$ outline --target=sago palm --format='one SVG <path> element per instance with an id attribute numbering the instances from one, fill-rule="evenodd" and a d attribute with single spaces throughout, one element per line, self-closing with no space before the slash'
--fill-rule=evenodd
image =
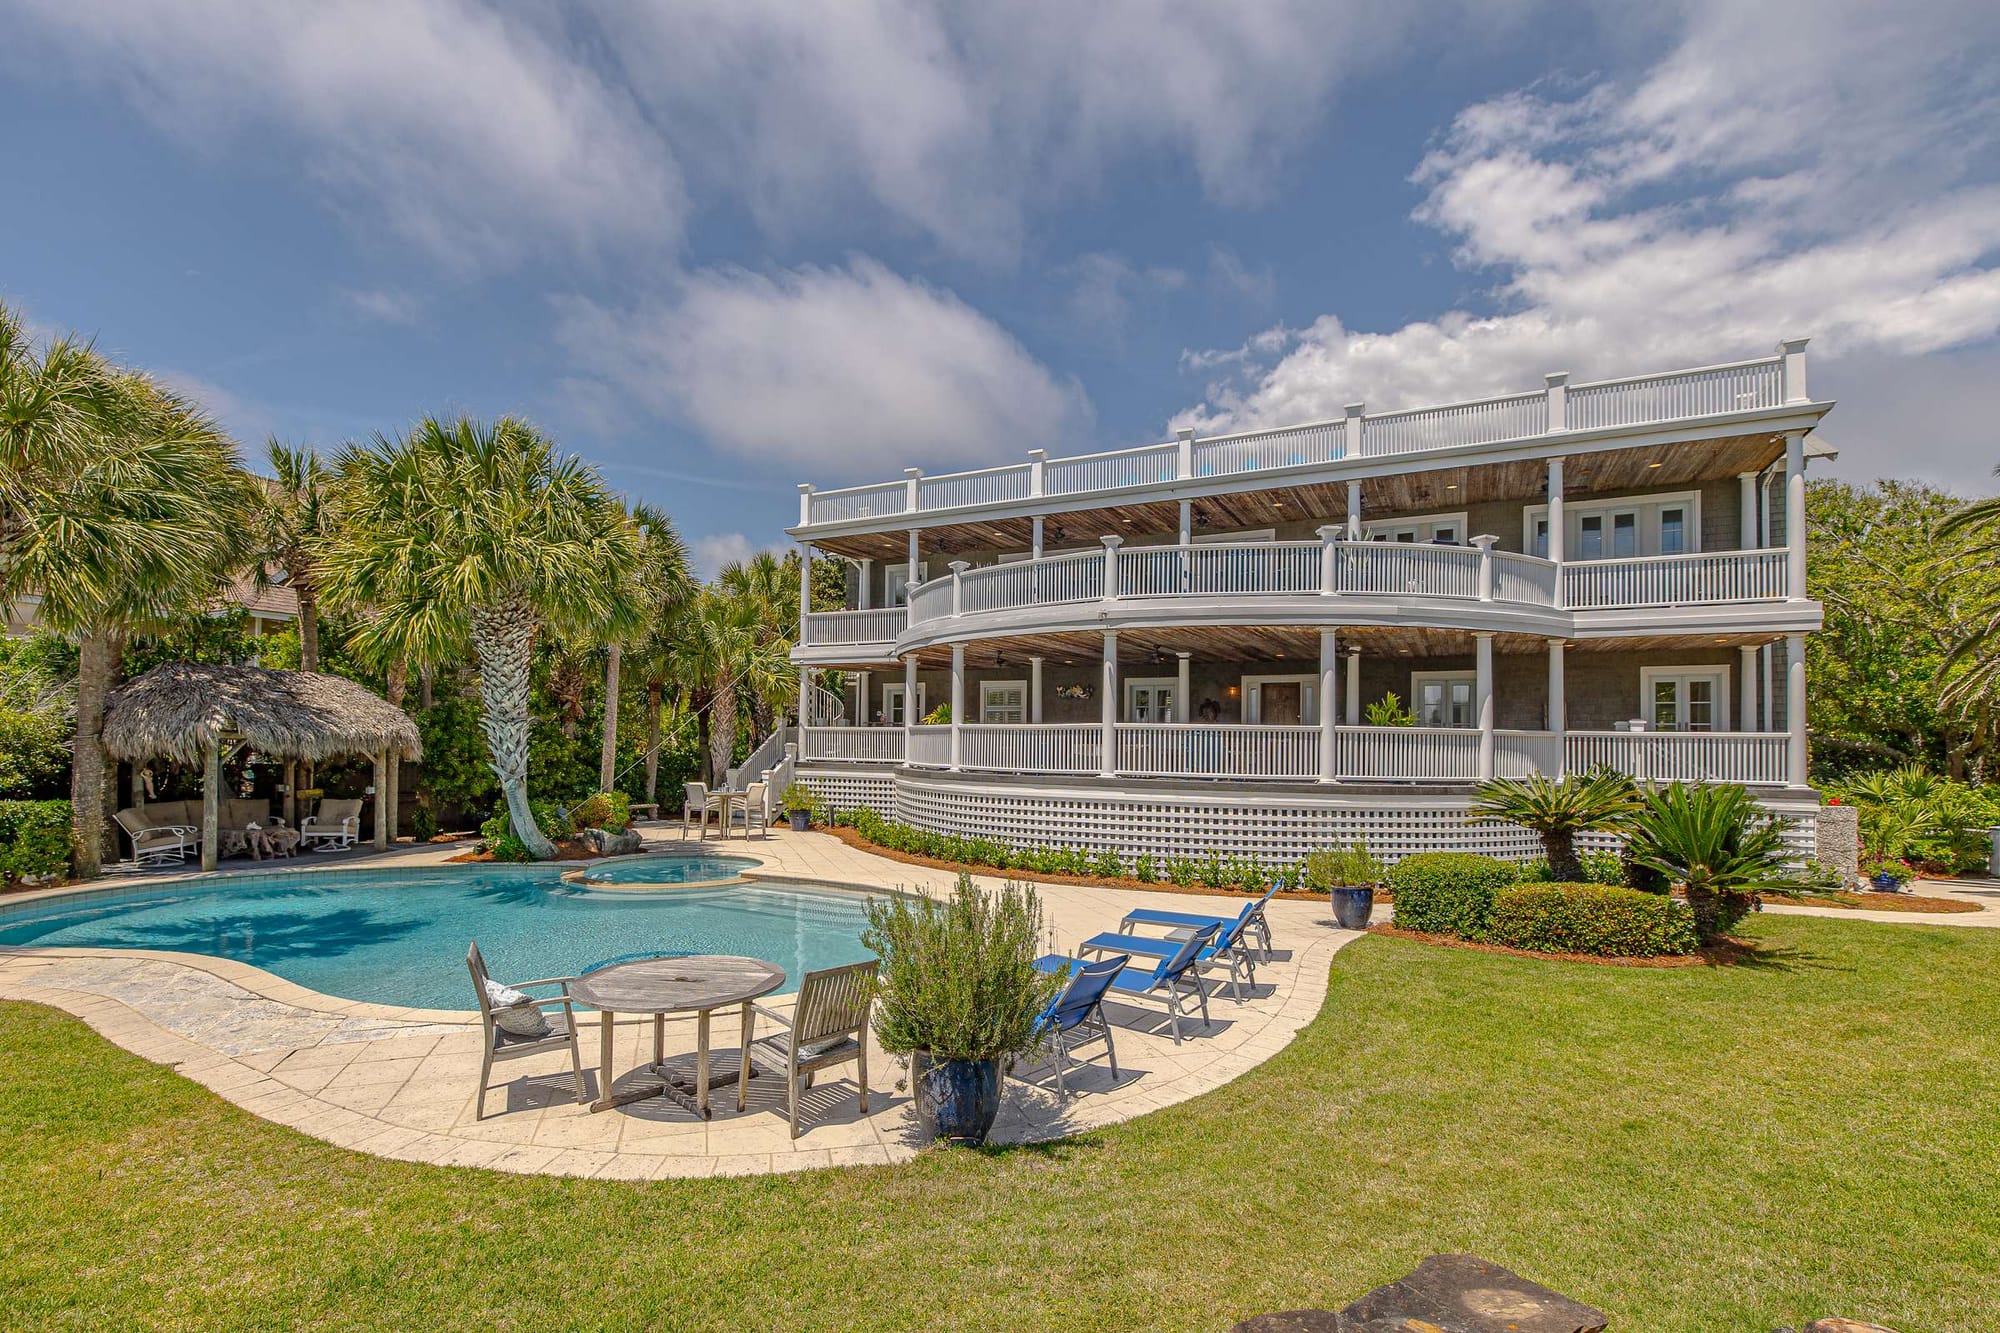
<path id="1" fill-rule="evenodd" d="M 1530 830 L 1541 838 L 1552 879 L 1560 883 L 1581 880 L 1582 871 L 1574 843 L 1581 833 L 1615 828 L 1638 807 L 1638 795 L 1630 779 L 1607 769 L 1599 769 L 1587 775 L 1565 775 L 1560 781 L 1541 775 L 1490 780 L 1479 787 L 1470 812 L 1474 818 L 1497 818 Z"/>
<path id="2" fill-rule="evenodd" d="M 515 834 L 538 860 L 557 853 L 535 822 L 528 803 L 529 675 L 536 639 L 541 632 L 622 631 L 640 611 L 625 576 L 639 556 L 640 539 L 625 510 L 593 471 L 526 424 L 507 417 L 489 425 L 461 417 L 452 420 L 424 419 L 402 440 L 377 435 L 372 445 L 343 448 L 338 462 L 343 494 L 335 535 L 323 550 L 322 570 L 328 596 L 340 604 L 373 610 L 357 634 L 363 648 L 380 652 L 384 644 L 432 648 L 467 640 L 479 667 L 483 733 Z"/>
<path id="3" fill-rule="evenodd" d="M 1762 810 L 1744 786 L 1731 784 L 1693 785 L 1676 782 L 1641 793 L 1641 806 L 1628 828 L 1628 857 L 1682 887 L 1702 940 L 1711 941 L 1723 934 L 1750 909 L 1759 890 L 1792 890 L 1801 886 L 1785 870 L 1785 848 L 1777 819 Z"/>
<path id="4" fill-rule="evenodd" d="M 78 642 L 79 654 L 72 788 L 74 856 L 79 877 L 93 877 L 100 869 L 104 831 L 105 762 L 100 740 L 107 694 L 117 678 L 124 637 L 209 608 L 248 550 L 243 539 L 254 494 L 251 479 L 235 462 L 234 446 L 202 412 L 150 379 L 111 367 L 84 344 L 63 338 L 37 354 L 15 316 L 0 307 L 0 604 L 37 595 L 41 624 Z"/>

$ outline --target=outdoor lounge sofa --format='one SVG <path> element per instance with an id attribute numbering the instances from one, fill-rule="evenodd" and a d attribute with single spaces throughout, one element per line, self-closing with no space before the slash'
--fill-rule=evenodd
<path id="1" fill-rule="evenodd" d="M 188 853 L 198 852 L 203 838 L 203 802 L 199 799 L 154 802 L 118 811 L 114 818 L 134 843 L 135 861 L 142 866 L 182 862 Z M 218 857 L 245 850 L 252 825 L 263 831 L 283 826 L 280 818 L 273 815 L 268 801 L 256 798 L 226 798 L 218 807 Z"/>
<path id="2" fill-rule="evenodd" d="M 1201 952 L 1213 943 L 1221 928 L 1213 923 L 1197 929 L 1172 955 L 1153 964 L 1127 963 L 1113 978 L 1107 990 L 1121 997 L 1158 999 L 1165 1005 L 1175 1045 L 1181 1044 L 1180 1020 L 1189 1015 L 1185 1006 L 1190 997 L 1198 1003 L 1204 1028 L 1210 1024 L 1206 986 L 1196 962 Z M 1035 967 L 1043 972 L 1080 971 L 1089 965 L 1089 960 L 1052 953 L 1036 960 Z"/>

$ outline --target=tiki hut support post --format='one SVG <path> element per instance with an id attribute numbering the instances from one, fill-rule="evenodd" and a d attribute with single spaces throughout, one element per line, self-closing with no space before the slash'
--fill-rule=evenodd
<path id="1" fill-rule="evenodd" d="M 373 754 L 374 782 L 373 812 L 374 818 L 374 846 L 377 851 L 386 850 L 389 845 L 388 806 L 384 799 L 389 796 L 388 783 L 388 752 L 384 750 Z"/>
<path id="2" fill-rule="evenodd" d="M 284 795 L 283 814 L 286 825 L 291 828 L 297 829 L 297 807 L 298 765 L 296 761 L 287 761 L 284 767 L 284 779 L 286 790 Z"/>
<path id="3" fill-rule="evenodd" d="M 204 748 L 203 811 L 201 867 L 205 872 L 217 869 L 219 850 L 219 830 L 220 790 L 222 779 L 221 739 L 217 737 Z"/>

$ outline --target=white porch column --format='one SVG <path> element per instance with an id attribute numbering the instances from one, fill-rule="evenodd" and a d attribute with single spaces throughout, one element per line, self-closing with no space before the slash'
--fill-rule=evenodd
<path id="1" fill-rule="evenodd" d="M 1547 523 L 1548 529 L 1546 557 L 1559 566 L 1555 581 L 1554 605 L 1558 608 L 1566 606 L 1566 581 L 1561 566 L 1566 556 L 1566 522 L 1564 508 L 1564 460 L 1558 456 L 1547 461 Z"/>
<path id="2" fill-rule="evenodd" d="M 1191 720 L 1191 705 L 1189 697 L 1190 681 L 1190 666 L 1191 652 L 1177 652 L 1177 671 L 1175 693 L 1175 721 L 1185 724 Z"/>
<path id="3" fill-rule="evenodd" d="M 1183 592 L 1190 591 L 1192 583 L 1192 501 L 1182 500 L 1179 504 L 1178 544 L 1181 552 L 1179 559 L 1180 569 L 1180 587 Z"/>
<path id="4" fill-rule="evenodd" d="M 965 706 L 965 657 L 963 644 L 953 644 L 951 651 L 950 680 L 950 754 L 949 767 L 953 770 L 959 769 L 961 764 L 962 723 Z"/>
<path id="5" fill-rule="evenodd" d="M 914 753 L 912 728 L 921 720 L 918 710 L 918 661 L 914 653 L 904 658 L 904 733 L 905 763 L 909 762 Z"/>
<path id="6" fill-rule="evenodd" d="M 870 706 L 871 682 L 871 673 L 865 669 L 856 673 L 857 712 L 856 725 L 863 726 L 872 725 L 872 710 Z"/>
<path id="7" fill-rule="evenodd" d="M 800 557 L 800 573 L 799 644 L 808 644 L 807 625 L 812 606 L 811 589 L 811 573 L 812 547 L 802 542 L 799 547 Z"/>
<path id="8" fill-rule="evenodd" d="M 871 609 L 872 603 L 871 584 L 872 568 L 875 560 L 865 557 L 860 559 L 858 566 L 858 609 Z"/>
<path id="9" fill-rule="evenodd" d="M 1746 733 L 1757 730 L 1757 718 L 1755 680 L 1758 651 L 1757 646 L 1745 645 L 1739 648 L 1738 730 Z"/>
<path id="10" fill-rule="evenodd" d="M 1566 642 L 1561 639 L 1549 639 L 1548 644 L 1548 684 L 1547 727 L 1555 736 L 1556 771 L 1554 776 L 1561 777 L 1566 770 L 1566 683 L 1565 660 Z"/>
<path id="11" fill-rule="evenodd" d="M 1346 534 L 1349 541 L 1361 540 L 1361 481 L 1351 479 L 1347 484 L 1347 497 Z M 1355 417 L 1350 413 L 1349 424 L 1350 431 L 1358 433 L 1358 423 Z M 1355 449 L 1358 441 L 1351 438 L 1347 446 L 1351 452 Z"/>
<path id="12" fill-rule="evenodd" d="M 1028 709 L 1029 721 L 1035 725 L 1043 722 L 1042 680 L 1044 657 L 1037 655 L 1029 657 L 1030 672 Z"/>
<path id="13" fill-rule="evenodd" d="M 1348 666 L 1345 697 L 1345 718 L 1347 726 L 1359 726 L 1361 719 L 1361 654 L 1358 648 L 1350 646 L 1348 653 Z"/>
<path id="14" fill-rule="evenodd" d="M 1033 559 L 1038 561 L 1044 556 L 1044 541 L 1045 521 L 1043 516 L 1038 515 L 1031 518 L 1031 554 Z"/>
<path id="15" fill-rule="evenodd" d="M 1788 756 L 1788 783 L 1799 788 L 1807 785 L 1807 734 L 1805 636 L 1791 634 L 1787 639 L 1787 678 L 1786 711 L 1789 735 Z"/>
<path id="16" fill-rule="evenodd" d="M 1759 544 L 1758 499 L 1757 474 L 1753 471 L 1738 474 L 1739 486 L 1739 549 L 1746 550 L 1755 549 Z"/>
<path id="17" fill-rule="evenodd" d="M 1788 554 L 1788 575 L 1787 596 L 1795 601 L 1806 597 L 1806 533 L 1804 432 L 1788 432 L 1786 439 L 1786 531 Z"/>
<path id="18" fill-rule="evenodd" d="M 813 725 L 814 721 L 809 715 L 810 693 L 812 686 L 811 680 L 814 669 L 808 666 L 801 666 L 799 673 L 798 704 L 798 718 L 801 727 Z"/>
<path id="19" fill-rule="evenodd" d="M 906 587 L 913 587 L 918 580 L 917 569 L 920 557 L 919 530 L 912 528 L 908 534 L 906 580 Z M 906 590 L 906 602 L 909 597 Z"/>
<path id="20" fill-rule="evenodd" d="M 1319 702 L 1319 782 L 1332 783 L 1336 775 L 1336 712 L 1335 695 L 1337 684 L 1338 657 L 1335 630 L 1328 628 L 1320 630 L 1319 639 L 1320 661 Z"/>
<path id="21" fill-rule="evenodd" d="M 1102 631 L 1101 714 L 1101 747 L 1100 774 L 1108 778 L 1116 773 L 1116 724 L 1118 713 L 1118 663 L 1117 656 L 1118 632 L 1114 630 Z"/>
<path id="22" fill-rule="evenodd" d="M 1494 777 L 1495 753 L 1493 688 L 1493 632 L 1475 632 L 1475 706 L 1480 732 L 1478 756 L 1478 778 L 1483 781 Z"/>
<path id="23" fill-rule="evenodd" d="M 1106 600 L 1118 598 L 1119 593 L 1118 550 L 1122 544 L 1123 538 L 1115 534 L 1102 536 L 1100 540 L 1104 549 L 1103 596 Z"/>

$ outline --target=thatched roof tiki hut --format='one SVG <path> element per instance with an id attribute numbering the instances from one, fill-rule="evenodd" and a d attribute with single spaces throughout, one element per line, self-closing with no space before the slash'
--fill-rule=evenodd
<path id="1" fill-rule="evenodd" d="M 109 756 L 136 764 L 158 757 L 204 768 L 202 869 L 216 867 L 223 758 L 242 747 L 292 764 L 352 755 L 368 755 L 374 763 L 374 839 L 377 850 L 386 849 L 389 824 L 382 806 L 388 759 L 392 753 L 413 761 L 422 755 L 416 723 L 404 712 L 352 680 L 318 673 L 249 667 L 170 663 L 143 674 L 110 693 L 101 740 Z"/>

